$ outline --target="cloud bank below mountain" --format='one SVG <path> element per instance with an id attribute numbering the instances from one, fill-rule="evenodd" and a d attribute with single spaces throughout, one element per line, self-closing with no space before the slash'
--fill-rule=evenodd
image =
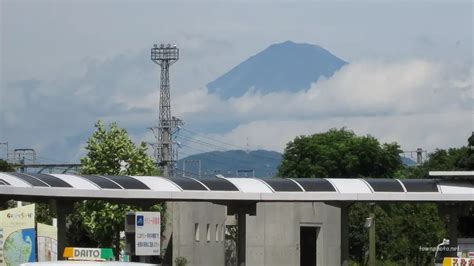
<path id="1" fill-rule="evenodd" d="M 346 126 L 359 134 L 371 134 L 385 142 L 398 141 L 404 149 L 412 150 L 418 147 L 430 150 L 463 145 L 473 129 L 472 107 L 474 102 L 472 92 L 473 71 L 471 66 L 463 66 L 418 59 L 393 61 L 373 60 L 354 62 L 343 67 L 330 78 L 320 80 L 308 89 L 296 92 L 286 91 L 262 93 L 251 88 L 242 96 L 225 99 L 211 93 L 204 87 L 196 89 L 183 81 L 172 82 L 173 115 L 183 118 L 186 127 L 202 133 L 202 135 L 237 145 L 257 148 L 283 151 L 286 143 L 298 135 L 325 131 L 331 128 Z M 50 81 L 28 80 L 8 83 L 2 101 L 2 116 L 4 136 L 13 144 L 18 143 L 35 148 L 43 156 L 63 161 L 76 161 L 83 153 L 82 147 L 93 129 L 95 120 L 116 121 L 130 132 L 134 140 L 153 141 L 152 137 L 146 128 L 157 122 L 158 84 L 158 70 L 142 59 L 147 55 L 147 50 L 139 53 L 109 59 L 101 62 L 95 61 L 83 61 L 85 72 L 80 76 Z M 178 77 L 192 76 L 193 68 L 187 65 Z M 192 154 L 200 151 L 184 148 L 182 154 Z"/>
<path id="2" fill-rule="evenodd" d="M 472 69 L 443 65 L 437 62 L 414 59 L 399 61 L 366 61 L 352 63 L 344 67 L 332 77 L 313 84 L 310 89 L 298 92 L 280 92 L 264 94 L 251 89 L 242 96 L 224 100 L 213 94 L 209 94 L 206 89 L 192 91 L 176 96 L 175 113 L 193 124 L 204 124 L 208 126 L 208 136 L 225 141 L 245 146 L 248 138 L 252 146 L 279 151 L 283 150 L 286 143 L 301 134 L 310 134 L 327 130 L 331 128 L 347 126 L 360 134 L 371 134 L 386 142 L 398 141 L 405 150 L 420 147 L 431 150 L 438 148 L 463 145 L 473 128 L 472 106 L 474 102 L 472 94 Z M 212 135 L 212 124 L 227 124 L 231 124 L 230 131 Z"/>

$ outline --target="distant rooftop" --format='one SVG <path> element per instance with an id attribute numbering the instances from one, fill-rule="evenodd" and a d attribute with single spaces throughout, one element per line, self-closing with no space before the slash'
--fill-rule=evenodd
<path id="1" fill-rule="evenodd" d="M 464 179 L 465 178 L 473 178 L 474 180 L 474 171 L 430 171 L 429 174 L 430 177 L 443 177 L 460 178 Z"/>

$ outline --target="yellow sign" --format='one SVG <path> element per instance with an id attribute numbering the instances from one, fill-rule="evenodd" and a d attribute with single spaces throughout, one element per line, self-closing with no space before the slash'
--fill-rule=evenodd
<path id="1" fill-rule="evenodd" d="M 37 226 L 37 239 L 38 261 L 57 261 L 58 254 L 57 245 L 57 227 L 49 225 L 38 223 Z"/>
<path id="2" fill-rule="evenodd" d="M 113 253 L 112 249 L 108 248 L 86 248 L 70 247 L 66 247 L 62 256 L 70 260 L 87 260 L 98 261 L 109 260 L 113 259 Z"/>
<path id="3" fill-rule="evenodd" d="M 445 257 L 443 261 L 443 266 L 474 266 L 474 258 L 449 258 Z"/>
<path id="4" fill-rule="evenodd" d="M 18 265 L 27 262 L 34 262 L 36 258 L 36 245 L 35 222 L 35 205 L 33 204 L 1 211 L 0 212 L 0 266 L 4 265 L 9 266 Z"/>

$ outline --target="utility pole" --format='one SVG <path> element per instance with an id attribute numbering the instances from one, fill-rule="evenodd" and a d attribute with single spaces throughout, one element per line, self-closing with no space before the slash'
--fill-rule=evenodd
<path id="1" fill-rule="evenodd" d="M 375 203 L 370 203 L 370 211 L 369 218 L 370 220 L 368 224 L 369 232 L 369 258 L 368 265 L 371 266 L 375 266 L 376 264 L 376 241 L 375 220 Z"/>
<path id="2" fill-rule="evenodd" d="M 25 159 L 29 160 L 30 161 L 34 164 L 36 163 L 36 152 L 34 149 L 28 148 L 22 148 L 20 149 L 14 149 L 14 157 L 15 162 L 17 162 L 21 165 L 20 170 L 20 172 L 24 173 L 26 169 L 25 164 Z"/>
<path id="3" fill-rule="evenodd" d="M 1 147 L 2 146 L 5 146 L 6 147 L 5 156 L 6 154 L 5 161 L 8 161 L 8 153 L 9 149 L 8 142 L 0 142 Z"/>
<path id="4" fill-rule="evenodd" d="M 161 44 L 160 46 L 155 44 L 151 51 L 151 60 L 161 67 L 160 91 L 159 108 L 159 124 L 156 131 L 154 131 L 157 142 L 156 162 L 162 168 L 164 177 L 172 177 L 175 163 L 175 154 L 173 151 L 173 139 L 172 137 L 176 130 L 183 124 L 180 119 L 171 116 L 171 110 L 169 73 L 169 69 L 172 64 L 178 61 L 179 57 L 179 49 L 175 46 Z"/>
<path id="5" fill-rule="evenodd" d="M 423 152 L 422 148 L 417 148 L 416 152 L 417 156 L 417 160 L 416 161 L 418 165 L 421 165 L 423 162 Z"/>
<path id="6" fill-rule="evenodd" d="M 237 169 L 236 172 L 236 177 L 241 177 L 240 174 L 243 173 L 244 175 L 244 177 L 249 177 L 248 174 L 252 174 L 249 176 L 255 178 L 255 170 L 253 169 Z"/>
<path id="7" fill-rule="evenodd" d="M 428 157 L 428 153 L 427 151 L 422 149 L 423 148 L 418 148 L 415 150 L 407 151 L 403 151 L 402 154 L 405 158 L 409 158 L 405 155 L 410 155 L 411 159 L 415 159 L 416 165 L 421 165 Z M 416 156 L 416 158 L 414 158 L 413 154 L 417 155 Z"/>
<path id="8" fill-rule="evenodd" d="M 189 163 L 193 163 L 198 164 L 198 177 L 201 177 L 201 160 L 195 160 L 192 159 L 188 160 L 184 160 L 183 163 L 183 177 L 185 177 L 186 171 L 186 164 Z"/>

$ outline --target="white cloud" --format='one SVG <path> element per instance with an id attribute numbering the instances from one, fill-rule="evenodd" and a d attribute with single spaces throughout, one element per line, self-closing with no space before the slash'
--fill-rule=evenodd
<path id="1" fill-rule="evenodd" d="M 331 78 L 314 83 L 309 90 L 296 93 L 279 92 L 264 95 L 251 89 L 242 97 L 225 100 L 211 94 L 203 87 L 189 87 L 184 84 L 193 84 L 197 80 L 181 81 L 178 86 L 172 86 L 173 115 L 184 119 L 185 127 L 196 130 L 206 136 L 243 147 L 247 146 L 247 137 L 250 148 L 260 148 L 282 151 L 286 143 L 298 135 L 325 131 L 331 128 L 346 126 L 361 134 L 371 134 L 385 141 L 398 141 L 406 150 L 421 147 L 428 149 L 462 145 L 473 129 L 472 112 L 473 101 L 472 88 L 473 70 L 424 60 L 368 61 L 351 63 L 340 70 Z M 36 148 L 43 157 L 59 158 L 66 161 L 75 161 L 82 155 L 84 143 L 92 131 L 95 120 L 117 121 L 120 126 L 127 128 L 135 140 L 154 141 L 147 128 L 157 123 L 158 93 L 158 69 L 147 61 L 142 61 L 148 51 L 136 53 L 103 61 L 89 62 L 83 76 L 49 82 L 30 80 L 8 83 L 4 92 L 3 117 L 4 138 L 14 147 L 19 145 Z M 188 143 L 199 149 L 194 151 L 183 148 L 183 152 L 188 154 L 218 148 Z M 192 67 L 184 71 L 192 78 Z M 207 41 L 203 40 L 201 45 L 208 45 Z"/>
<path id="2" fill-rule="evenodd" d="M 369 134 L 376 137 L 382 142 L 398 142 L 404 150 L 413 150 L 419 147 L 432 151 L 436 148 L 458 147 L 465 144 L 473 127 L 472 111 L 461 111 L 452 113 L 436 114 L 422 114 L 404 115 L 345 117 L 326 118 L 311 120 L 267 121 L 256 121 L 241 125 L 224 135 L 210 135 L 211 137 L 245 147 L 247 139 L 251 147 L 268 149 L 282 152 L 289 141 L 300 135 L 307 135 L 326 131 L 332 128 L 347 127 L 360 135 Z"/>
<path id="3" fill-rule="evenodd" d="M 149 60 L 150 49 L 146 48 L 135 52 L 131 52 L 104 59 L 95 59 L 87 58 L 81 61 L 81 72 L 75 72 L 75 68 L 62 70 L 68 73 L 65 77 L 60 72 L 52 79 L 31 79 L 15 81 L 2 79 L 0 90 L 0 142 L 8 141 L 11 148 L 26 147 L 35 149 L 42 157 L 55 158 L 62 161 L 77 161 L 83 153 L 82 148 L 86 140 L 92 131 L 94 123 L 99 119 L 106 122 L 117 121 L 120 127 L 124 127 L 137 139 L 145 139 L 149 127 L 157 124 L 158 116 L 158 99 L 159 67 Z M 216 65 L 196 72 L 197 65 L 190 63 L 197 60 L 208 63 L 216 54 L 225 58 L 224 52 L 229 43 L 197 35 L 182 35 L 185 40 L 183 57 L 188 59 L 173 66 L 171 73 L 173 98 L 184 91 L 195 93 L 186 94 L 190 98 L 207 97 L 206 90 L 193 89 L 192 85 L 203 83 L 203 76 L 208 79 Z M 183 104 L 178 103 L 176 110 L 182 113 L 197 112 L 204 108 L 198 101 L 193 105 L 187 105 L 185 98 Z M 213 53 L 199 53 L 204 47 L 212 48 Z"/>
<path id="4" fill-rule="evenodd" d="M 471 90 L 471 77 L 465 73 L 454 73 L 447 68 L 434 63 L 418 60 L 391 63 L 379 62 L 368 62 L 352 63 L 344 67 L 331 78 L 317 82 L 307 91 L 293 94 L 287 93 L 272 93 L 264 95 L 257 92 L 251 92 L 238 99 L 230 99 L 228 103 L 232 111 L 236 112 L 243 117 L 250 116 L 256 116 L 261 118 L 305 116 L 342 116 L 366 114 L 398 114 L 428 112 L 442 112 L 446 110 L 461 109 L 467 103 L 472 103 L 472 98 L 467 97 Z"/>
<path id="5" fill-rule="evenodd" d="M 435 148 L 464 145 L 473 128 L 472 108 L 474 101 L 472 93 L 472 71 L 423 60 L 405 60 L 396 62 L 368 61 L 352 63 L 344 67 L 331 78 L 314 83 L 309 90 L 296 93 L 277 92 L 263 95 L 257 91 L 251 90 L 241 97 L 224 100 L 207 94 L 202 90 L 177 96 L 177 101 L 182 107 L 177 109 L 184 118 L 194 124 L 205 123 L 209 121 L 216 123 L 227 121 L 236 127 L 227 133 L 206 135 L 245 147 L 248 138 L 253 148 L 263 148 L 282 151 L 286 143 L 298 135 L 325 131 L 331 128 L 346 126 L 360 134 L 371 134 L 386 142 L 398 141 L 405 150 L 420 147 L 431 150 Z M 187 108 L 194 110 L 190 112 L 183 111 Z"/>

